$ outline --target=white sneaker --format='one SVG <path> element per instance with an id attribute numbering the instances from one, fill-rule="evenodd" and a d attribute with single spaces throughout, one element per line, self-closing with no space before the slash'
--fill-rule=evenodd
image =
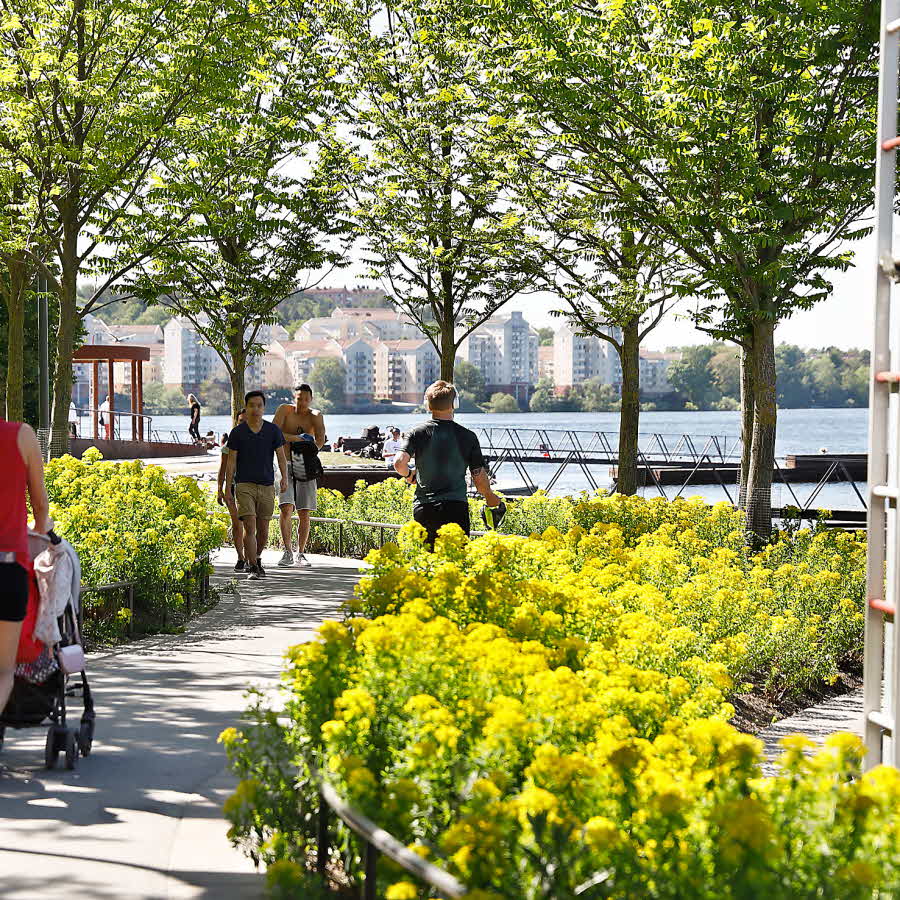
<path id="1" fill-rule="evenodd" d="M 294 565 L 294 558 L 291 550 L 286 549 L 277 564 L 278 567 L 289 567 Z"/>
<path id="2" fill-rule="evenodd" d="M 297 565 L 300 567 L 311 567 L 311 564 L 306 557 L 304 553 L 299 553 L 297 561 Z"/>

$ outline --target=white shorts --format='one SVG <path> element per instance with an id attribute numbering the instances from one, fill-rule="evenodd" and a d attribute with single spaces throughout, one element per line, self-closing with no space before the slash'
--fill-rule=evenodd
<path id="1" fill-rule="evenodd" d="M 296 509 L 313 511 L 317 510 L 317 483 L 315 479 L 308 481 L 296 480 L 294 476 L 303 474 L 302 459 L 294 470 L 294 460 L 290 460 L 287 469 L 287 487 L 285 491 L 279 494 L 278 506 L 294 505 Z"/>

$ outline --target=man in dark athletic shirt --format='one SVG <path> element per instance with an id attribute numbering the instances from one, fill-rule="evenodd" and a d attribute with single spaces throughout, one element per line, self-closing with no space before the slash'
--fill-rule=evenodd
<path id="1" fill-rule="evenodd" d="M 432 547 L 439 527 L 452 522 L 458 523 L 466 534 L 471 533 L 466 481 L 466 469 L 471 472 L 475 486 L 490 507 L 497 507 L 501 501 L 491 488 L 488 473 L 477 437 L 474 433 L 452 420 L 457 389 L 446 381 L 436 381 L 425 392 L 425 401 L 431 415 L 431 420 L 413 428 L 394 460 L 394 469 L 411 484 L 415 482 L 414 519 L 425 527 L 428 534 L 428 544 Z M 415 472 L 411 473 L 409 464 L 412 457 L 416 462 Z"/>

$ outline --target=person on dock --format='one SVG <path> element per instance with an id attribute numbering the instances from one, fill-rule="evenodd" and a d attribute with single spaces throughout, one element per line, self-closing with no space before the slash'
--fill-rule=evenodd
<path id="1" fill-rule="evenodd" d="M 201 436 L 199 430 L 199 425 L 201 414 L 201 406 L 195 395 L 191 393 L 188 395 L 187 400 L 189 405 L 190 415 L 189 434 L 194 443 L 201 443 Z"/>
<path id="2" fill-rule="evenodd" d="M 44 470 L 41 450 L 35 433 L 28 424 L 0 420 L 0 462 L 4 475 L 0 483 L 0 712 L 5 707 L 13 687 L 19 637 L 26 614 L 29 589 L 30 558 L 28 549 L 26 492 L 34 518 L 34 531 L 46 534 L 54 527 L 49 515 L 49 502 L 44 481 Z"/>
<path id="3" fill-rule="evenodd" d="M 238 512 L 244 531 L 244 548 L 248 580 L 266 577 L 260 557 L 266 545 L 275 500 L 273 459 L 277 458 L 280 471 L 279 491 L 283 493 L 287 486 L 287 468 L 284 448 L 285 439 L 279 427 L 263 419 L 265 394 L 257 390 L 245 394 L 245 422 L 236 426 L 229 435 L 226 474 L 225 495 L 231 494 L 233 484 Z"/>
<path id="4" fill-rule="evenodd" d="M 108 394 L 105 399 L 99 406 L 99 423 L 105 430 L 105 440 L 112 440 L 113 436 L 113 419 L 111 411 L 111 401 Z"/>
<path id="5" fill-rule="evenodd" d="M 283 404 L 277 409 L 273 421 L 281 430 L 289 447 L 290 457 L 287 488 L 283 489 L 279 498 L 280 524 L 284 552 L 278 563 L 280 567 L 293 566 L 295 561 L 292 550 L 292 521 L 295 508 L 298 516 L 298 554 L 295 562 L 302 567 L 310 567 L 305 552 L 310 530 L 310 515 L 317 507 L 318 472 L 322 465 L 312 458 L 325 444 L 325 430 L 323 413 L 311 407 L 313 392 L 310 385 L 303 383 L 294 388 L 295 404 Z M 302 447 L 301 442 L 310 444 L 310 436 L 313 446 Z"/>
<path id="6" fill-rule="evenodd" d="M 493 491 L 478 439 L 474 433 L 453 420 L 458 395 L 455 386 L 439 379 L 430 386 L 425 393 L 425 404 L 431 414 L 430 420 L 413 428 L 394 458 L 394 469 L 410 483 L 416 485 L 413 512 L 414 519 L 426 528 L 428 545 L 433 547 L 437 532 L 442 525 L 454 522 L 468 535 L 471 530 L 465 471 L 470 471 L 476 489 L 491 508 L 499 507 L 502 501 Z M 415 471 L 410 468 L 410 460 L 415 459 Z"/>
<path id="7" fill-rule="evenodd" d="M 231 491 L 226 495 L 224 490 L 229 450 L 227 443 L 229 435 L 223 433 L 222 438 L 220 463 L 217 478 L 217 502 L 227 508 L 231 519 L 234 544 L 238 557 L 234 572 L 242 573 L 246 571 L 246 563 L 244 547 L 244 530 L 238 511 L 233 482 Z M 245 412 L 243 408 L 238 414 L 236 424 L 240 425 L 245 422 Z"/>
<path id="8" fill-rule="evenodd" d="M 402 448 L 401 434 L 400 429 L 395 426 L 393 426 L 388 429 L 389 436 L 384 442 L 382 448 L 382 455 L 387 465 L 392 468 L 395 455 Z"/>

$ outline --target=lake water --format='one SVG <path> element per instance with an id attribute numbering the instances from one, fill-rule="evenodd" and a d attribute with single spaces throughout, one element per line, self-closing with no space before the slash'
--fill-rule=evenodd
<path id="1" fill-rule="evenodd" d="M 867 441 L 868 409 L 779 409 L 777 452 L 779 457 L 792 453 L 817 453 L 822 447 L 833 453 L 865 452 Z M 505 428 L 594 431 L 601 431 L 616 436 L 619 425 L 618 413 L 555 413 L 519 414 L 459 414 L 456 420 L 471 428 Z M 722 411 L 696 412 L 656 412 L 641 413 L 640 430 L 643 435 L 658 434 L 677 438 L 686 433 L 701 439 L 711 436 L 727 438 L 730 451 L 741 434 L 739 412 Z M 423 414 L 382 416 L 369 415 L 326 415 L 326 430 L 330 440 L 343 436 L 359 437 L 364 427 L 377 424 L 383 428 L 393 424 L 405 431 L 424 418 Z M 187 441 L 188 416 L 153 416 L 153 427 L 164 438 L 171 439 L 173 431 Z M 211 429 L 218 434 L 229 429 L 230 419 L 226 416 L 208 416 L 201 419 L 201 434 Z"/>
<path id="2" fill-rule="evenodd" d="M 855 453 L 867 451 L 868 409 L 779 409 L 776 454 L 781 458 L 790 453 L 804 454 L 817 453 L 823 448 L 832 453 Z M 739 452 L 740 417 L 738 412 L 717 411 L 701 412 L 658 412 L 642 412 L 640 426 L 642 448 L 658 457 L 658 435 L 671 451 L 683 435 L 690 435 L 696 449 L 701 450 L 710 437 L 719 438 L 718 446 L 730 455 Z M 617 413 L 555 413 L 519 414 L 459 414 L 458 421 L 473 429 L 493 429 L 495 441 L 503 440 L 502 429 L 544 430 L 552 445 L 560 441 L 567 430 L 606 433 L 612 447 L 616 446 L 619 418 Z M 326 431 L 330 441 L 342 436 L 359 437 L 364 427 L 376 424 L 383 428 L 395 424 L 404 431 L 425 418 L 422 414 L 380 417 L 371 415 L 326 415 Z M 846 485 L 829 485 L 820 493 L 815 505 L 839 509 L 857 509 L 861 506 L 851 487 Z M 188 416 L 154 416 L 153 427 L 162 439 L 172 439 L 174 433 L 183 441 L 187 440 Z M 776 486 L 773 490 L 773 506 L 803 503 L 813 489 L 812 485 Z M 590 486 L 580 468 L 570 466 L 558 481 L 552 493 L 556 495 L 577 492 Z M 211 429 L 220 434 L 229 428 L 228 416 L 207 416 L 200 421 L 201 434 Z M 545 485 L 555 471 L 556 466 L 539 464 L 527 466 L 530 477 L 539 485 Z M 683 494 L 703 496 L 711 500 L 727 499 L 719 486 L 690 486 Z M 513 466 L 507 465 L 501 469 L 497 479 L 501 487 L 522 484 Z M 610 485 L 608 466 L 590 466 L 597 485 Z M 525 444 L 535 446 L 544 440 L 533 432 L 523 436 Z M 647 495 L 659 494 L 654 486 L 641 490 Z M 678 488 L 667 488 L 668 496 L 674 496 Z M 587 436 L 579 436 L 586 447 Z"/>

